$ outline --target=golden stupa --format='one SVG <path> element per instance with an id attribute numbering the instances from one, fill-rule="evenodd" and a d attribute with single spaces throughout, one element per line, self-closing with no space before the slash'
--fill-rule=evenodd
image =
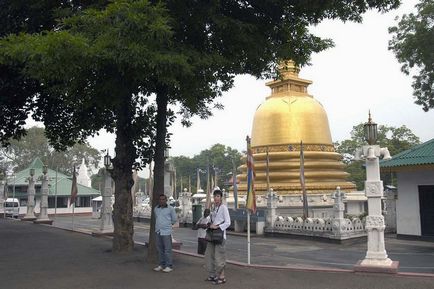
<path id="1" fill-rule="evenodd" d="M 305 187 L 308 194 L 322 194 L 335 191 L 338 186 L 344 191 L 355 190 L 355 185 L 345 180 L 349 174 L 344 171 L 344 165 L 341 161 L 341 155 L 335 151 L 331 136 L 327 115 L 322 105 L 307 93 L 307 86 L 313 82 L 298 77 L 299 70 L 292 61 L 286 61 L 279 66 L 280 79 L 266 83 L 272 90 L 271 95 L 258 107 L 254 116 L 251 140 L 251 144 L 256 175 L 255 180 L 256 195 L 265 195 L 267 191 L 266 155 L 268 150 L 269 167 L 268 171 L 269 187 L 280 195 L 298 195 L 303 193 L 300 181 L 300 146 L 303 142 Z M 246 194 L 246 165 L 241 165 L 240 170 L 238 191 L 242 194 Z"/>

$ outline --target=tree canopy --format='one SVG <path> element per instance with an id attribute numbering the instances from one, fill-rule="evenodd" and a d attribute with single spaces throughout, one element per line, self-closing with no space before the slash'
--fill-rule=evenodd
<path id="1" fill-rule="evenodd" d="M 22 33 L 35 34 L 50 30 L 59 30 L 59 19 L 73 15 L 89 7 L 103 7 L 110 1 L 102 0 L 71 0 L 67 1 L 63 0 L 46 1 L 34 0 L 2 0 L 0 3 L 0 38 Z M 0 118 L 2 121 L 0 128 L 0 144 L 7 145 L 10 140 L 19 138 L 24 135 L 26 131 L 24 125 L 26 120 L 29 116 L 36 108 L 34 103 L 30 98 L 35 95 L 44 96 L 41 85 L 37 79 L 32 78 L 29 74 L 22 73 L 23 65 L 17 62 L 13 63 L 9 63 L 0 62 Z"/>
<path id="2" fill-rule="evenodd" d="M 93 148 L 86 143 L 82 144 L 76 144 L 72 147 L 64 151 L 56 151 L 50 146 L 47 138 L 46 138 L 44 128 L 38 127 L 32 127 L 28 129 L 27 128 L 25 136 L 18 140 L 11 140 L 9 146 L 5 148 L 0 148 L 1 162 L 1 166 L 6 170 L 11 170 L 18 171 L 28 167 L 33 160 L 38 156 L 42 161 L 42 162 L 52 169 L 56 169 L 60 172 L 70 175 L 72 174 L 74 164 L 80 164 L 84 158 L 89 168 L 98 168 L 101 157 L 101 154 L 97 149 Z"/>
<path id="3" fill-rule="evenodd" d="M 416 99 L 415 103 L 422 106 L 423 110 L 427 111 L 434 108 L 434 20 L 434 1 L 430 0 L 422 0 L 416 5 L 417 13 L 404 14 L 398 21 L 397 26 L 389 27 L 389 33 L 394 36 L 389 42 L 389 50 L 392 50 L 400 63 L 402 63 L 401 71 L 408 75 L 412 73 L 414 79 L 412 86 L 414 90 L 414 95 Z"/>

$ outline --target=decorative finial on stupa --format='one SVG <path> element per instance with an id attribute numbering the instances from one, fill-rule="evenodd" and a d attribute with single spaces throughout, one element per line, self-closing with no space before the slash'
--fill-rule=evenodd
<path id="1" fill-rule="evenodd" d="M 300 70 L 298 66 L 296 66 L 295 62 L 291 60 L 283 60 L 285 61 L 281 61 L 278 66 L 278 71 L 281 76 L 283 79 L 287 79 L 289 75 L 290 76 L 298 76 L 298 74 Z"/>

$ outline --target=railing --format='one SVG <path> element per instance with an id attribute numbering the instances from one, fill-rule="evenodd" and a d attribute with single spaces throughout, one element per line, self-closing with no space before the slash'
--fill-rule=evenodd
<path id="1" fill-rule="evenodd" d="M 349 219 L 345 218 L 341 219 L 331 218 L 308 218 L 304 220 L 300 217 L 294 217 L 286 216 L 288 217 L 278 216 L 276 219 L 272 228 L 269 227 L 264 230 L 269 233 L 277 233 L 301 235 L 322 237 L 332 239 L 348 239 L 366 236 L 364 222 L 358 218 Z"/>

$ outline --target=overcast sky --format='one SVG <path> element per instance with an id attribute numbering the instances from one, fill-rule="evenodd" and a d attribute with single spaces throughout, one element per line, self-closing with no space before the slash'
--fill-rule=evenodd
<path id="1" fill-rule="evenodd" d="M 416 1 L 404 1 L 403 5 L 397 10 L 384 14 L 372 11 L 365 14 L 363 23 L 344 23 L 337 21 L 326 21 L 311 30 L 318 36 L 330 38 L 335 42 L 335 47 L 312 56 L 311 65 L 301 69 L 299 76 L 305 79 L 312 80 L 313 84 L 308 87 L 308 92 L 323 105 L 327 113 L 333 141 L 340 141 L 349 138 L 353 126 L 367 121 L 368 110 L 371 110 L 373 120 L 379 124 L 397 127 L 405 125 L 413 131 L 424 142 L 434 137 L 434 111 L 424 112 L 421 107 L 415 104 L 412 94 L 411 77 L 403 74 L 393 53 L 387 49 L 390 38 L 387 28 L 396 24 L 395 17 L 413 11 Z M 191 157 L 214 144 L 219 143 L 241 150 L 245 150 L 245 136 L 251 134 L 253 117 L 256 109 L 270 94 L 270 89 L 264 85 L 268 80 L 258 80 L 250 76 L 245 75 L 236 77 L 235 86 L 218 100 L 225 105 L 225 110 L 215 111 L 213 116 L 207 120 L 193 119 L 193 125 L 186 129 L 178 123 L 171 127 L 172 137 L 170 155 L 175 156 L 183 155 Z M 109 148 L 113 153 L 114 145 L 114 137 L 104 133 L 90 140 L 91 145 L 99 149 Z"/>

